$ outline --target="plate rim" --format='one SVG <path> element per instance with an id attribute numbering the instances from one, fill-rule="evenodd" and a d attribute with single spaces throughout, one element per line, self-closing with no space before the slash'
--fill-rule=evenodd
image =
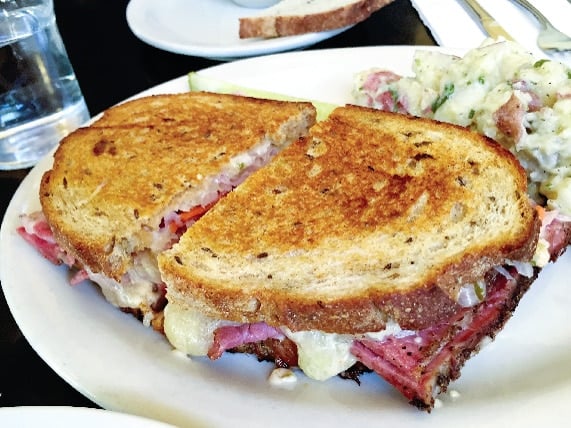
<path id="1" fill-rule="evenodd" d="M 36 406 L 29 405 L 25 406 L 7 407 L 0 408 L 0 422 L 20 424 L 26 424 L 23 426 L 31 426 L 54 427 L 63 428 L 67 427 L 72 428 L 76 427 L 81 423 L 83 427 L 86 423 L 91 427 L 102 426 L 99 424 L 104 424 L 108 428 L 116 427 L 149 428 L 175 428 L 171 425 L 163 422 L 126 413 L 95 408 L 68 406 Z"/>

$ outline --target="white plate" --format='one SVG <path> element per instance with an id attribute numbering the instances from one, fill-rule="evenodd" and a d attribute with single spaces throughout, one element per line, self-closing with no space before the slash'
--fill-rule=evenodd
<path id="1" fill-rule="evenodd" d="M 272 366 L 245 355 L 225 355 L 215 363 L 201 358 L 191 360 L 173 351 L 163 337 L 105 302 L 95 287 L 87 283 L 74 287 L 68 286 L 66 269 L 53 267 L 15 233 L 19 215 L 38 208 L 38 182 L 43 171 L 50 166 L 51 159 L 47 158 L 34 168 L 19 188 L 8 208 L 0 233 L 0 272 L 7 301 L 19 326 L 35 350 L 60 376 L 86 396 L 105 408 L 151 417 L 178 425 L 290 427 L 310 422 L 315 427 L 379 426 L 408 427 L 420 424 L 424 427 L 443 427 L 562 426 L 569 420 L 564 410 L 571 399 L 571 326 L 569 322 L 571 261 L 571 252 L 543 271 L 540 278 L 524 298 L 513 318 L 495 341 L 466 364 L 462 378 L 450 387 L 460 393 L 441 397 L 443 405 L 429 415 L 416 410 L 380 378 L 372 374 L 363 377 L 361 386 L 336 378 L 323 383 L 310 381 L 300 376 L 298 385 L 292 390 L 272 388 L 266 380 Z M 295 52 L 228 63 L 200 72 L 239 84 L 337 103 L 349 102 L 353 73 L 372 66 L 383 66 L 404 74 L 409 70 L 415 47 L 367 47 L 352 49 Z M 144 94 L 187 90 L 186 75 L 149 90 Z"/>
<path id="2" fill-rule="evenodd" d="M 241 7 L 228 0 L 130 0 L 126 13 L 129 27 L 138 38 L 155 47 L 175 53 L 224 60 L 274 53 L 306 47 L 336 35 L 350 27 L 330 31 L 313 33 L 296 36 L 267 39 L 240 39 L 238 34 L 239 30 L 239 17 L 256 14 L 259 10 Z"/>
<path id="3" fill-rule="evenodd" d="M 4 427 L 33 428 L 99 428 L 103 427 L 108 428 L 167 428 L 172 426 L 160 422 L 137 416 L 97 409 L 76 407 L 43 407 L 14 407 L 0 408 L 0 426 Z"/>

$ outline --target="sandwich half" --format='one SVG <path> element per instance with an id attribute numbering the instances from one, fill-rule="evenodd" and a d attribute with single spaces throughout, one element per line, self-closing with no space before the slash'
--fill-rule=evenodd
<path id="1" fill-rule="evenodd" d="M 412 405 L 431 411 L 436 396 L 458 377 L 465 361 L 479 351 L 481 344 L 498 333 L 539 271 L 531 266 L 541 225 L 537 211 L 528 197 L 525 172 L 511 153 L 490 139 L 457 126 L 354 106 L 336 108 L 327 120 L 316 123 L 309 136 L 289 146 L 201 218 L 172 248 L 158 255 L 159 268 L 168 291 L 163 330 L 174 347 L 187 354 L 217 359 L 227 351 L 252 353 L 281 367 L 297 367 L 312 379 L 323 380 L 338 375 L 355 379 L 364 371 L 374 371 L 396 387 Z"/>
<path id="2" fill-rule="evenodd" d="M 157 254 L 172 246 L 193 223 L 250 174 L 268 162 L 278 152 L 307 133 L 315 121 L 315 108 L 309 103 L 262 100 L 246 97 L 199 92 L 142 97 L 113 107 L 91 126 L 79 129 L 64 139 L 55 153 L 53 167 L 43 175 L 40 187 L 41 212 L 25 216 L 19 232 L 54 263 L 64 263 L 77 269 L 73 284 L 89 278 L 99 285 L 107 300 L 124 310 L 133 313 L 158 330 L 162 330 L 162 310 L 165 303 L 165 288 L 157 266 Z"/>

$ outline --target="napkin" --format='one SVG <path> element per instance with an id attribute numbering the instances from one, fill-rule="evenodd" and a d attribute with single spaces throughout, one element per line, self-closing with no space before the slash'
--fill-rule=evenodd
<path id="1" fill-rule="evenodd" d="M 430 30 L 437 43 L 441 46 L 466 49 L 477 47 L 487 36 L 485 32 L 480 25 L 476 16 L 462 0 L 411 0 L 421 19 Z M 510 0 L 478 0 L 482 7 L 519 43 L 539 57 L 546 57 L 563 62 L 571 67 L 571 52 L 560 53 L 544 52 L 537 46 L 536 39 L 541 27 L 532 14 Z M 548 18 L 555 27 L 571 36 L 571 3 L 567 0 L 528 0 Z"/>

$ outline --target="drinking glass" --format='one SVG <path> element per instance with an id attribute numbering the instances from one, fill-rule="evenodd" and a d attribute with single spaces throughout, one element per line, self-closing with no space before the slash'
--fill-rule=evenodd
<path id="1" fill-rule="evenodd" d="M 30 167 L 57 145 L 63 137 L 80 126 L 89 119 L 89 113 L 73 69 L 68 57 L 57 26 L 52 0 L 0 0 L 0 169 L 18 169 Z"/>

